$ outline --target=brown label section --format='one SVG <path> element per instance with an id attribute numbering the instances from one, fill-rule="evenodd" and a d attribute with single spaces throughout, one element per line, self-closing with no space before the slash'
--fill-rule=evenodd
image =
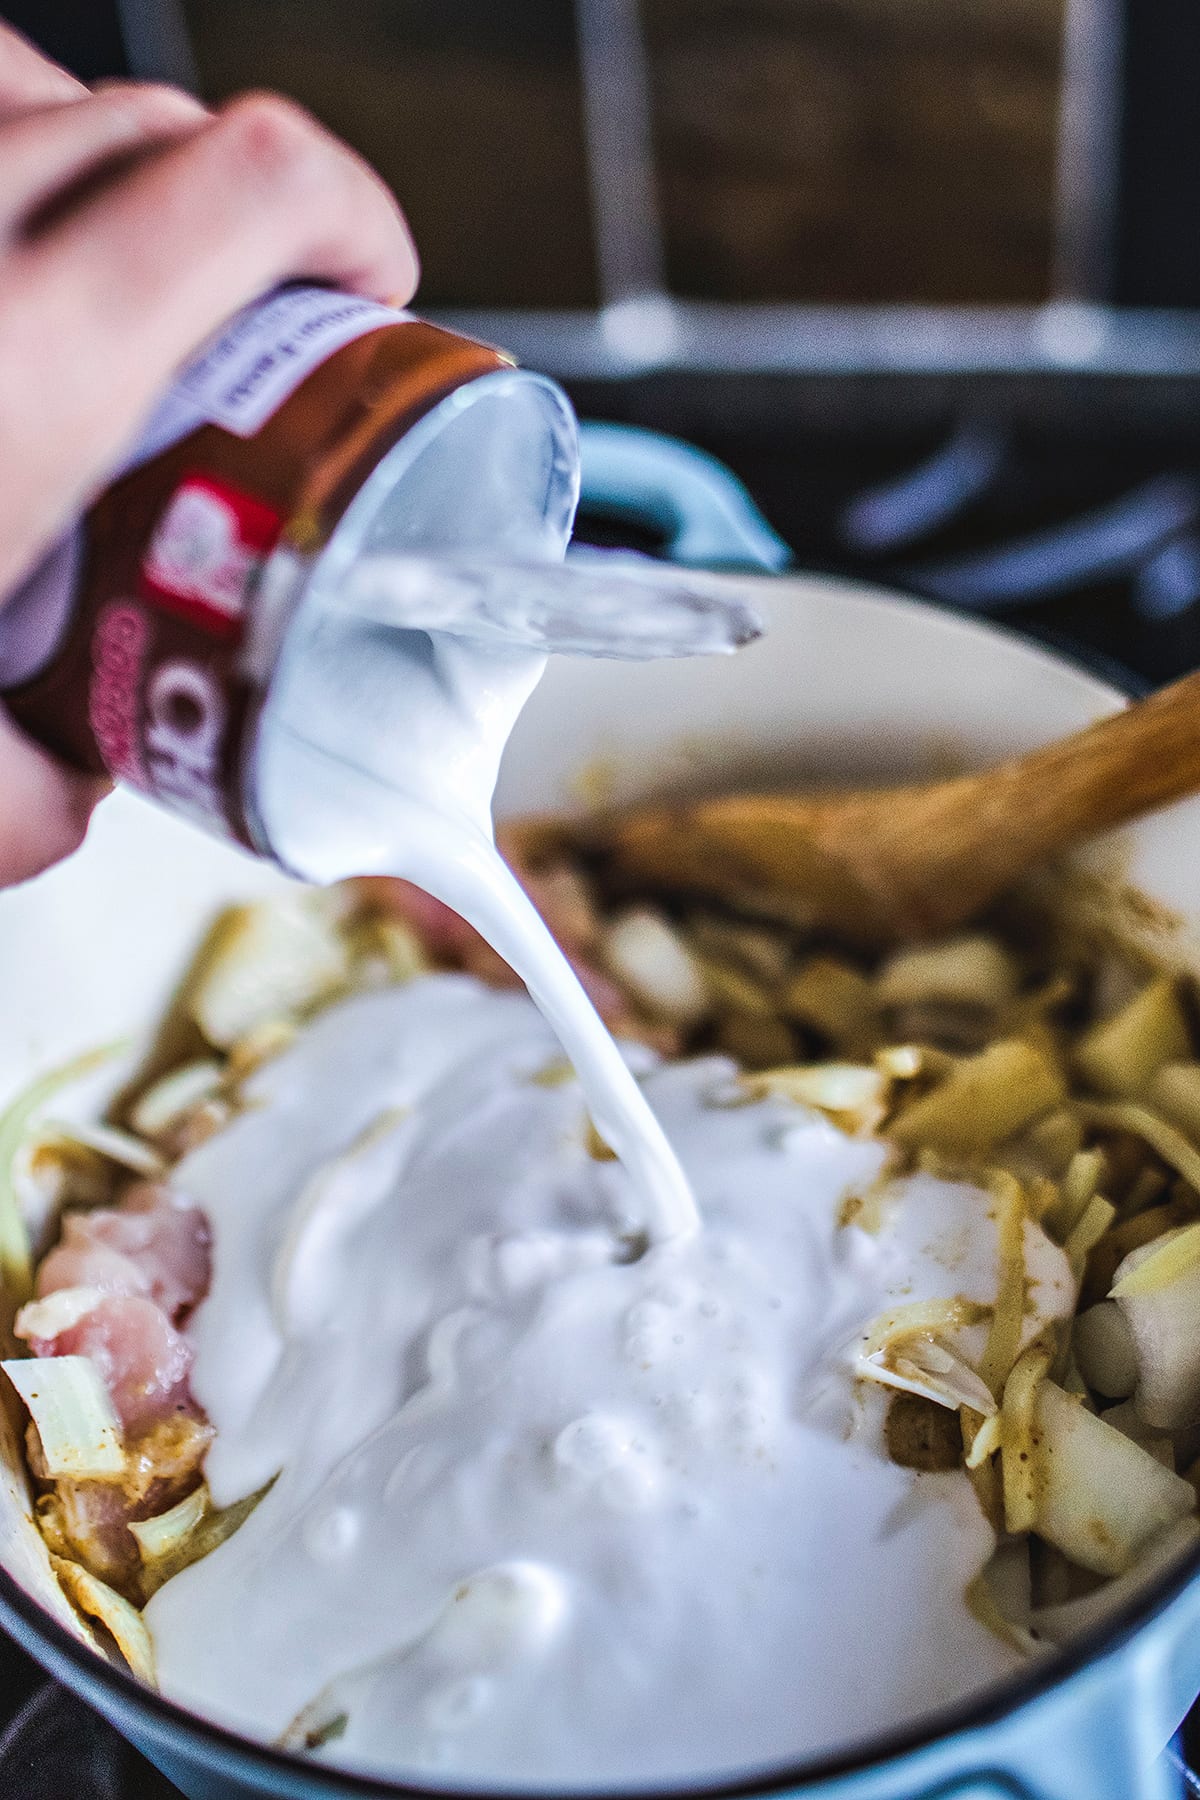
<path id="1" fill-rule="evenodd" d="M 419 321 L 404 321 L 370 333 L 341 348 L 311 374 L 252 439 L 206 425 L 114 482 L 86 516 L 84 557 L 70 626 L 51 664 L 42 674 L 4 698 L 23 728 L 75 766 L 117 776 L 206 827 L 259 850 L 247 816 L 245 773 L 263 695 L 243 671 L 242 644 L 262 565 L 279 541 L 314 554 L 324 546 L 368 472 L 413 423 L 458 386 L 510 365 L 500 353 Z"/>

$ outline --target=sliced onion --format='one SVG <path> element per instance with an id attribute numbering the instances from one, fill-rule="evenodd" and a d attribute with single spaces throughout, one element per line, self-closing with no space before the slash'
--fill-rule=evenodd
<path id="1" fill-rule="evenodd" d="M 1171 1437 L 1148 1426 L 1140 1414 L 1133 1400 L 1127 1399 L 1102 1411 L 1100 1415 L 1105 1422 L 1138 1444 L 1165 1467 L 1173 1471 L 1176 1467 L 1174 1445 Z"/>
<path id="2" fill-rule="evenodd" d="M 1109 1399 L 1125 1399 L 1134 1392 L 1138 1378 L 1138 1361 L 1136 1344 L 1123 1309 L 1113 1300 L 1105 1300 L 1076 1317 L 1073 1329 L 1072 1345 L 1079 1370 L 1090 1389 Z"/>
<path id="3" fill-rule="evenodd" d="M 1143 1094 L 1162 1065 L 1183 1060 L 1190 1055 L 1190 1036 L 1174 979 L 1164 975 L 1153 980 L 1114 1016 L 1092 1027 L 1075 1045 L 1074 1064 L 1092 1088 L 1118 1098 L 1135 1098 Z"/>
<path id="4" fill-rule="evenodd" d="M 189 1495 L 165 1512 L 149 1519 L 130 1522 L 129 1529 L 137 1542 L 143 1561 L 153 1562 L 167 1556 L 176 1556 L 210 1510 L 210 1498 L 207 1485 L 203 1483 Z"/>
<path id="5" fill-rule="evenodd" d="M 949 938 L 939 943 L 910 946 L 895 951 L 880 968 L 876 980 L 876 997 L 882 1006 L 892 1008 L 935 1002 L 997 1010 L 1007 1004 L 1016 990 L 1017 973 L 1011 957 L 994 938 L 977 933 Z"/>
<path id="6" fill-rule="evenodd" d="M 60 1583 L 75 1606 L 88 1617 L 98 1620 L 108 1631 L 133 1674 L 151 1686 L 157 1685 L 153 1641 L 141 1613 L 105 1583 L 78 1564 L 53 1555 L 51 1562 Z"/>
<path id="7" fill-rule="evenodd" d="M 1108 1303 L 1118 1309 L 1128 1333 L 1136 1365 L 1137 1378 L 1133 1393 L 1138 1413 L 1147 1424 L 1162 1431 L 1178 1432 L 1200 1421 L 1200 1225 L 1170 1233 L 1129 1253 L 1118 1267 Z"/>
<path id="8" fill-rule="evenodd" d="M 877 1129 L 886 1115 L 890 1084 L 886 1075 L 877 1067 L 837 1062 L 779 1067 L 743 1077 L 743 1088 L 752 1098 L 781 1097 L 826 1113 L 845 1130 L 867 1135 Z"/>
<path id="9" fill-rule="evenodd" d="M 220 1063 L 211 1059 L 201 1059 L 186 1064 L 161 1077 L 143 1092 L 131 1110 L 130 1121 L 136 1131 L 145 1138 L 156 1138 L 169 1131 L 197 1105 L 217 1094 L 223 1085 L 224 1071 Z"/>
<path id="10" fill-rule="evenodd" d="M 334 900 L 315 890 L 234 908 L 223 914 L 199 959 L 184 996 L 188 1011 L 210 1044 L 226 1049 L 265 1022 L 306 1012 L 346 985 L 350 972 L 350 954 Z"/>
<path id="11" fill-rule="evenodd" d="M 610 972 L 655 1016 L 682 1026 L 695 1024 L 709 1011 L 709 994 L 700 963 L 664 916 L 650 907 L 639 906 L 624 913 L 607 925 L 602 938 L 603 957 Z"/>
<path id="12" fill-rule="evenodd" d="M 1187 1481 L 1161 1466 L 1150 1454 L 1048 1380 L 1038 1387 L 1034 1411 L 1036 1530 L 1077 1564 L 1104 1576 L 1120 1575 L 1132 1566 L 1144 1544 L 1196 1508 L 1196 1493 Z"/>
<path id="13" fill-rule="evenodd" d="M 979 1053 L 956 1064 L 949 1075 L 929 1093 L 905 1105 L 890 1126 L 890 1134 L 907 1146 L 933 1149 L 954 1157 L 975 1158 L 984 1156 L 1046 1113 L 1062 1105 L 1066 1091 L 1061 1073 L 1048 1058 L 1024 1040 L 1010 1039 L 997 1041 Z"/>
<path id="14" fill-rule="evenodd" d="M 1157 1071 L 1147 1093 L 1147 1104 L 1183 1133 L 1195 1144 L 1200 1144 L 1200 1062 L 1190 1061 L 1166 1064 Z"/>
<path id="15" fill-rule="evenodd" d="M 78 1285 L 58 1289 L 43 1298 L 28 1302 L 18 1313 L 14 1322 L 14 1336 L 27 1341 L 37 1339 L 49 1340 L 72 1328 L 107 1297 L 103 1290 L 87 1285 Z"/>
<path id="16" fill-rule="evenodd" d="M 47 1474 L 78 1479 L 118 1477 L 126 1466 L 120 1425 L 109 1395 L 94 1362 L 83 1356 L 11 1359 L 0 1364 L 27 1407 L 37 1429 Z"/>
<path id="17" fill-rule="evenodd" d="M 1127 1603 L 1200 1543 L 1200 1521 L 1189 1516 L 1166 1528 L 1151 1541 L 1142 1546 L 1136 1563 L 1125 1573 L 1084 1596 L 1036 1609 L 1029 1614 L 1028 1625 L 1038 1640 L 1057 1646 L 1098 1629 L 1121 1606 Z"/>
<path id="18" fill-rule="evenodd" d="M 0 1283 L 17 1302 L 27 1299 L 32 1290 L 32 1256 L 28 1226 L 16 1192 L 16 1163 L 28 1134 L 42 1108 L 66 1086 L 94 1071 L 114 1054 L 111 1046 L 84 1054 L 33 1082 L 14 1098 L 0 1116 Z"/>
<path id="19" fill-rule="evenodd" d="M 1034 1529 L 1037 1516 L 1037 1465 L 1034 1441 L 1034 1415 L 1037 1392 L 1050 1367 L 1053 1352 L 1048 1344 L 1038 1341 L 1031 1345 L 1017 1360 L 1004 1385 L 1001 1413 L 1001 1465 L 1006 1529 L 1012 1534 L 1025 1533 Z"/>
<path id="20" fill-rule="evenodd" d="M 149 1179 L 157 1179 L 165 1173 L 166 1165 L 158 1151 L 133 1134 L 105 1124 L 64 1122 L 49 1119 L 39 1127 L 38 1136 L 39 1142 L 53 1148 L 83 1147 L 131 1172 Z"/>

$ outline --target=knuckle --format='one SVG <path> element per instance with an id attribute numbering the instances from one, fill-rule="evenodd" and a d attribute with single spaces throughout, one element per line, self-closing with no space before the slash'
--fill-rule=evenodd
<path id="1" fill-rule="evenodd" d="M 301 106 L 277 94 L 252 92 L 236 98 L 223 109 L 219 127 L 232 154 L 242 169 L 270 188 L 319 185 L 330 161 L 329 142 L 321 127 Z"/>
<path id="2" fill-rule="evenodd" d="M 202 103 L 182 90 L 166 84 L 112 81 L 97 85 L 90 103 L 108 112 L 116 123 L 121 123 L 136 135 L 154 136 L 171 133 L 202 122 L 209 115 Z"/>
<path id="3" fill-rule="evenodd" d="M 156 122 L 160 120 L 170 122 L 176 119 L 186 120 L 203 118 L 208 111 L 196 97 L 177 87 L 164 83 L 125 84 L 123 91 L 125 100 L 133 106 L 142 117 Z"/>

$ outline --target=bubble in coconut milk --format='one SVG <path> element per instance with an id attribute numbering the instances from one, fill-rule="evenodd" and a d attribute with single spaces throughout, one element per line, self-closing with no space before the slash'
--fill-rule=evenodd
<path id="1" fill-rule="evenodd" d="M 322 1512 L 316 1513 L 306 1522 L 303 1533 L 305 1546 L 311 1556 L 319 1562 L 332 1562 L 347 1554 L 352 1550 L 360 1535 L 361 1521 L 358 1514 L 353 1508 L 343 1505 L 335 1505 Z"/>
<path id="2" fill-rule="evenodd" d="M 615 1416 L 597 1412 L 584 1415 L 572 1421 L 561 1430 L 554 1442 L 554 1458 L 559 1467 L 592 1480 L 601 1477 L 624 1462 L 632 1454 L 632 1432 L 628 1425 Z"/>

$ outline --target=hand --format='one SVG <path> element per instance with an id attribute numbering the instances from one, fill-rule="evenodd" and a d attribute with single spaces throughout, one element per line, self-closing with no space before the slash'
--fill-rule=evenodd
<path id="1" fill-rule="evenodd" d="M 404 220 L 388 190 L 363 162 L 294 104 L 273 95 L 247 95 L 212 113 L 181 91 L 144 84 L 108 84 L 91 92 L 0 25 L 0 446 L 0 596 L 7 595 L 102 485 L 180 362 L 230 314 L 283 279 L 306 275 L 401 305 L 410 298 L 417 280 L 417 259 Z M 103 784 L 70 771 L 28 740 L 0 713 L 0 885 L 26 878 L 77 848 Z"/>

